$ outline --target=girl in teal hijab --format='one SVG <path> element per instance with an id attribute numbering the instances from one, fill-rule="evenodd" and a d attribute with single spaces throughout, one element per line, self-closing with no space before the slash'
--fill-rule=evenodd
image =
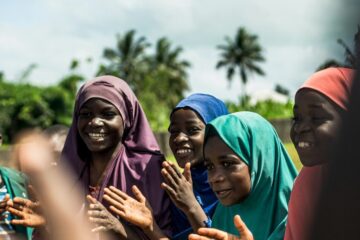
<path id="1" fill-rule="evenodd" d="M 272 125 L 258 114 L 249 112 L 238 112 L 217 118 L 209 123 L 206 127 L 204 150 L 205 161 L 208 169 L 208 178 L 210 185 L 220 202 L 215 210 L 212 227 L 234 235 L 239 236 L 239 231 L 234 225 L 233 220 L 235 215 L 240 215 L 247 227 L 252 233 L 255 240 L 266 240 L 283 239 L 288 211 L 287 207 L 294 179 L 297 175 L 296 169 Z M 199 236 L 192 235 L 190 239 L 198 239 Z M 202 235 L 214 238 L 214 235 Z"/>

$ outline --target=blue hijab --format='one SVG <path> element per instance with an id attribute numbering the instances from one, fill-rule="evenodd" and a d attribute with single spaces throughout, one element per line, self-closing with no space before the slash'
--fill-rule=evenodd
<path id="1" fill-rule="evenodd" d="M 217 117 L 228 114 L 228 111 L 223 101 L 211 95 L 205 94 L 197 93 L 191 95 L 179 102 L 172 112 L 170 116 L 178 109 L 188 108 L 196 112 L 203 122 L 206 124 Z M 194 195 L 207 216 L 211 219 L 216 207 L 218 201 L 209 184 L 207 178 L 207 172 L 205 167 L 201 165 L 191 168 Z M 191 226 L 187 219 L 186 215 L 180 210 L 173 205 L 172 212 L 174 221 L 174 230 L 175 236 L 171 239 L 188 239 L 188 235 L 192 232 Z"/>

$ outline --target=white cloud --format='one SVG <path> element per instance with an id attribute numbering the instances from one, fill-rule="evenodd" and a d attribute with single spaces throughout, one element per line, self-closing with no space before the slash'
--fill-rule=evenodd
<path id="1" fill-rule="evenodd" d="M 258 35 L 267 61 L 261 65 L 266 72 L 266 77 L 255 76 L 249 79 L 248 92 L 258 89 L 273 88 L 276 82 L 282 84 L 293 92 L 323 61 L 329 58 L 343 59 L 343 49 L 335 42 L 340 36 L 351 46 L 354 31 L 356 31 L 356 21 L 340 17 L 339 8 L 347 11 L 347 16 L 358 16 L 355 1 L 347 0 L 350 4 L 343 4 L 343 0 L 304 0 L 296 3 L 288 0 L 258 1 L 232 0 L 217 1 L 199 0 L 109 0 L 75 1 L 67 0 L 59 1 L 37 0 L 26 2 L 15 0 L 6 3 L 1 7 L 4 13 L 0 17 L 0 67 L 10 79 L 14 78 L 31 63 L 39 64 L 29 79 L 36 84 L 52 84 L 67 73 L 71 59 L 76 58 L 83 60 L 90 56 L 95 60 L 90 64 L 83 63 L 81 70 L 90 78 L 96 72 L 104 47 L 115 47 L 115 35 L 135 28 L 139 36 L 144 35 L 153 44 L 159 37 L 166 36 L 176 45 L 180 45 L 185 49 L 183 57 L 191 62 L 193 66 L 190 70 L 190 78 L 191 92 L 208 92 L 224 99 L 236 100 L 241 92 L 240 80 L 236 77 L 229 89 L 225 70 L 214 70 L 219 56 L 215 45 L 222 44 L 225 35 L 232 37 L 239 26 L 245 26 L 250 32 Z"/>

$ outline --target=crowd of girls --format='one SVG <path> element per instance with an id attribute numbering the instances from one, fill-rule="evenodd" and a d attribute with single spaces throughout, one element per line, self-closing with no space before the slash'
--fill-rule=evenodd
<path id="1" fill-rule="evenodd" d="M 39 141 L 31 146 L 39 155 L 29 153 L 29 140 L 17 145 L 18 157 L 28 169 L 28 178 L 21 185 L 34 184 L 30 198 L 25 187 L 22 195 L 12 193 L 5 170 L 0 174 L 3 183 L 0 207 L 4 220 L 0 225 L 0 233 L 10 239 L 62 239 L 115 239 L 248 239 L 265 240 L 288 239 L 309 239 L 317 198 L 322 186 L 321 178 L 327 167 L 327 159 L 342 125 L 343 114 L 347 109 L 354 71 L 346 68 L 329 68 L 313 74 L 296 93 L 291 138 L 304 166 L 298 175 L 290 157 L 272 125 L 260 115 L 250 112 L 229 113 L 224 103 L 215 97 L 207 94 L 193 94 L 179 102 L 169 116 L 169 145 L 178 164 L 165 160 L 140 104 L 125 81 L 111 76 L 101 76 L 86 82 L 77 93 L 72 122 L 57 167 L 36 162 L 36 158 L 51 162 L 56 156 L 39 148 Z M 54 179 L 44 184 L 44 179 L 54 170 Z M 49 195 L 39 192 L 40 188 L 47 189 Z M 65 175 L 64 183 L 61 184 L 61 170 Z M 72 226 L 64 226 L 64 221 L 72 222 Z M 72 211 L 59 209 L 68 205 Z M 56 191 L 56 183 L 61 185 Z M 49 208 L 55 208 L 52 214 Z"/>

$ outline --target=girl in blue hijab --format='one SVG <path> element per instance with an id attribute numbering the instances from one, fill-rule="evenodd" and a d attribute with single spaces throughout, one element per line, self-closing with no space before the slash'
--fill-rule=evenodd
<path id="1" fill-rule="evenodd" d="M 203 147 L 205 128 L 206 124 L 219 116 L 228 114 L 228 111 L 223 101 L 220 100 L 211 95 L 198 93 L 191 95 L 179 102 L 170 115 L 170 125 L 168 130 L 170 134 L 169 143 L 170 147 L 179 166 L 185 170 L 182 175 L 175 165 L 169 162 L 164 162 L 162 172 L 166 182 L 162 184 L 163 189 L 167 192 L 175 206 L 172 209 L 174 230 L 175 234 L 172 239 L 187 239 L 190 232 L 195 231 L 200 227 L 211 226 L 211 219 L 218 201 L 215 195 L 211 189 L 207 180 L 207 172 L 204 165 L 203 152 Z"/>

